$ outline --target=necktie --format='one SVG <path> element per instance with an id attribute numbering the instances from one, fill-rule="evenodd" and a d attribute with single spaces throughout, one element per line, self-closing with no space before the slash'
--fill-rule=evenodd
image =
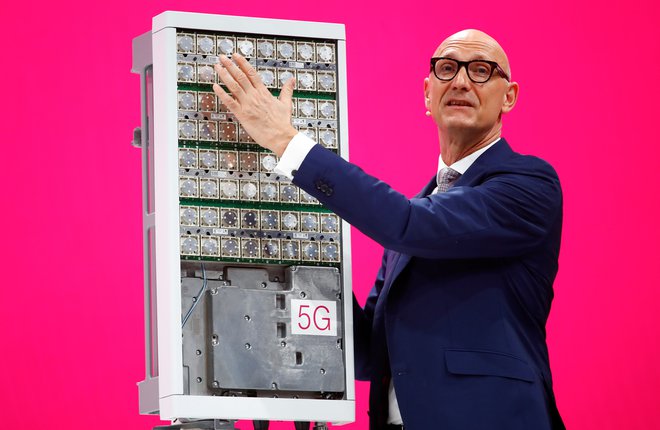
<path id="1" fill-rule="evenodd" d="M 449 167 L 444 167 L 438 172 L 436 180 L 437 180 L 437 192 L 444 192 L 448 190 L 453 184 L 461 175 L 459 172 Z"/>

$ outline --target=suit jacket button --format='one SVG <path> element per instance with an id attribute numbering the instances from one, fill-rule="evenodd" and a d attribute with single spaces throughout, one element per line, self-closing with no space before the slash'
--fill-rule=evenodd
<path id="1" fill-rule="evenodd" d="M 333 190 L 332 188 L 328 188 L 325 193 L 328 197 L 332 195 L 333 194 Z"/>

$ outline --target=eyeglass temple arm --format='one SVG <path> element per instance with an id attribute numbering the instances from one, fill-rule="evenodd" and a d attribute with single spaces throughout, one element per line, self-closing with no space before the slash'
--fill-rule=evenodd
<path id="1" fill-rule="evenodd" d="M 499 64 L 496 64 L 496 69 L 502 78 L 506 79 L 509 83 L 510 81 L 510 79 L 506 72 L 503 70 Z"/>

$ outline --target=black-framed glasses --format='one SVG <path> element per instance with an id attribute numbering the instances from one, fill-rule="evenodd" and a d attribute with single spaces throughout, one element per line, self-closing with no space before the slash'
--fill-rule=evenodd
<path id="1" fill-rule="evenodd" d="M 461 61 L 445 57 L 433 57 L 430 62 L 432 70 L 437 79 L 444 81 L 451 81 L 458 73 L 461 67 L 465 67 L 468 76 L 470 80 L 476 83 L 485 83 L 490 79 L 495 71 L 505 80 L 510 81 L 509 77 L 506 73 L 496 62 L 487 60 L 481 60 Z"/>

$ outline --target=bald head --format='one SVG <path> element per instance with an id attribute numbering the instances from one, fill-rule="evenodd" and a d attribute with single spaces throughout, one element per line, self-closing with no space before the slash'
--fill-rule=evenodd
<path id="1" fill-rule="evenodd" d="M 458 53 L 456 52 L 469 50 L 472 54 L 472 58 L 455 58 L 460 60 L 467 61 L 474 59 L 485 59 L 497 62 L 510 78 L 511 72 L 509 62 L 504 50 L 496 40 L 484 32 L 474 29 L 466 29 L 458 32 L 450 36 L 442 42 L 435 52 L 434 57 L 444 56 L 453 58 L 452 54 Z"/>

